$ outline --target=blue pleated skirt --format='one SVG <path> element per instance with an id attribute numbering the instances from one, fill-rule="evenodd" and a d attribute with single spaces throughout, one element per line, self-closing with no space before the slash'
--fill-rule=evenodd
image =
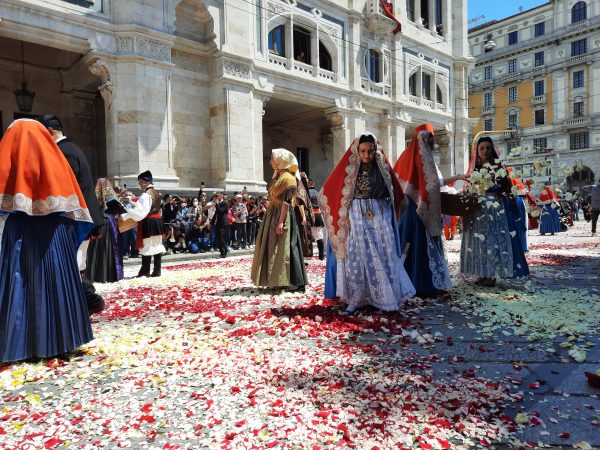
<path id="1" fill-rule="evenodd" d="M 513 256 L 513 277 L 521 277 L 529 275 L 528 265 L 524 253 L 520 233 L 526 233 L 524 224 L 521 226 L 522 219 L 518 210 L 518 205 L 514 203 L 507 197 L 503 195 L 502 201 L 509 230 L 511 237 L 511 244 Z"/>
<path id="2" fill-rule="evenodd" d="M 525 202 L 521 196 L 516 196 L 516 201 L 519 214 L 519 219 L 517 222 L 517 235 L 521 243 L 521 246 L 524 252 L 528 252 L 527 236 L 528 224 L 528 216 L 526 210 Z"/>
<path id="3" fill-rule="evenodd" d="M 407 198 L 409 205 L 400 218 L 399 225 L 400 246 L 403 250 L 409 242 L 410 246 L 404 266 L 417 292 L 421 295 L 437 295 L 444 289 L 450 288 L 447 264 L 444 257 L 442 243 L 440 237 L 433 237 L 428 240 L 426 228 L 417 213 L 417 206 L 412 199 Z M 431 267 L 437 268 L 436 273 L 439 280 L 438 285 L 443 287 L 438 289 L 434 283 Z M 435 253 L 428 249 L 428 245 L 435 246 Z"/>
<path id="4" fill-rule="evenodd" d="M 38 217 L 32 217 L 22 213 L 11 213 L 6 221 L 0 252 L 0 361 L 11 362 L 34 357 L 50 357 L 68 352 L 77 348 L 93 339 L 89 316 L 77 263 L 76 255 L 78 246 L 76 229 L 73 221 L 58 214 Z"/>
<path id="5" fill-rule="evenodd" d="M 556 209 L 552 208 L 551 203 L 543 206 L 542 212 L 540 216 L 540 233 L 557 233 L 561 231 L 560 220 L 559 214 Z"/>
<path id="6" fill-rule="evenodd" d="M 329 299 L 333 299 L 337 297 L 336 291 L 337 289 L 336 281 L 337 273 L 337 260 L 328 239 L 327 244 L 325 282 L 324 297 Z"/>

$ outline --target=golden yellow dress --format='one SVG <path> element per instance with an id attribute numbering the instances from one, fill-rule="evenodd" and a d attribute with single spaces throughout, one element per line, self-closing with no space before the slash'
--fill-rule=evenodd
<path id="1" fill-rule="evenodd" d="M 307 278 L 302 251 L 298 226 L 294 213 L 295 198 L 297 193 L 297 181 L 293 174 L 284 170 L 271 184 L 268 189 L 269 205 L 257 235 L 251 273 L 253 283 L 258 286 L 269 287 L 306 286 Z M 277 236 L 276 229 L 283 201 L 289 205 L 288 212 L 284 224 L 284 231 L 281 236 Z"/>

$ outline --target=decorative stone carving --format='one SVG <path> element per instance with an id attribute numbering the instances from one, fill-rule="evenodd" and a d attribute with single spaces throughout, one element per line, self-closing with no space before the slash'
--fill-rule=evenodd
<path id="1" fill-rule="evenodd" d="M 171 49 L 167 46 L 158 42 L 147 39 L 136 38 L 135 45 L 136 43 L 136 54 L 160 61 L 170 61 L 171 57 Z"/>
<path id="2" fill-rule="evenodd" d="M 117 54 L 134 54 L 134 41 L 132 37 L 128 36 L 117 36 Z"/>
<path id="3" fill-rule="evenodd" d="M 380 34 L 374 33 L 367 31 L 363 31 L 363 33 L 362 33 L 365 38 L 378 43 L 381 44 L 385 44 L 389 46 L 391 46 L 392 39 L 391 36 L 392 36 L 390 31 L 389 35 L 387 34 Z"/>
<path id="4" fill-rule="evenodd" d="M 106 107 L 109 111 L 112 107 L 113 99 L 113 85 L 110 77 L 110 73 L 108 67 L 108 63 L 104 60 L 98 58 L 89 68 L 91 73 L 101 78 L 102 83 L 99 87 L 100 94 L 101 94 L 105 102 Z"/>
<path id="5" fill-rule="evenodd" d="M 287 8 L 282 5 L 271 2 L 268 3 L 267 12 L 267 19 L 270 20 L 273 16 L 281 14 L 286 12 Z"/>
<path id="6" fill-rule="evenodd" d="M 321 29 L 322 30 L 328 34 L 334 37 L 339 37 L 340 31 L 339 33 L 339 28 L 320 22 L 319 25 Z"/>
<path id="7" fill-rule="evenodd" d="M 395 28 L 395 24 L 394 21 L 383 15 L 378 13 L 372 14 L 366 17 L 365 22 L 366 29 L 371 33 L 378 35 L 382 37 L 388 38 Z"/>
<path id="8" fill-rule="evenodd" d="M 149 39 L 141 37 L 123 36 L 117 36 L 117 54 L 122 55 L 136 55 L 159 61 L 171 62 L 171 49 L 168 45 Z"/>
<path id="9" fill-rule="evenodd" d="M 331 113 L 326 116 L 332 128 L 344 128 L 344 118 L 341 114 L 337 113 Z"/>
<path id="10" fill-rule="evenodd" d="M 225 61 L 223 65 L 223 74 L 247 80 L 251 79 L 251 71 L 249 67 L 245 65 L 236 62 L 230 61 Z"/>

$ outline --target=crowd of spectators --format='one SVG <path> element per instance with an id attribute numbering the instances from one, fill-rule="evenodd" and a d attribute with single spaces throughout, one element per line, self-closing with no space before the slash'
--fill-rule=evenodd
<path id="1" fill-rule="evenodd" d="M 165 226 L 164 245 L 167 250 L 167 254 L 184 253 L 204 253 L 218 250 L 217 236 L 215 222 L 216 200 L 216 193 L 209 198 L 205 192 L 200 191 L 197 197 L 187 198 L 170 194 L 164 194 L 162 202 L 162 213 Z M 224 195 L 224 200 L 228 206 L 228 226 L 225 232 L 225 240 L 229 250 L 248 249 L 254 248 L 256 234 L 268 206 L 267 196 L 259 197 L 251 195 L 244 189 L 241 193 L 235 192 L 232 196 Z M 135 247 L 137 229 L 133 229 L 121 234 L 122 251 L 124 259 L 139 256 Z M 135 199 L 131 192 L 122 189 L 120 198 L 126 209 L 131 207 Z"/>

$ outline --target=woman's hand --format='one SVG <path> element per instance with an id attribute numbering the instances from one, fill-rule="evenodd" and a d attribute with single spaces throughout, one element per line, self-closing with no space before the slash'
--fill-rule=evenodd
<path id="1" fill-rule="evenodd" d="M 307 223 L 306 217 L 302 217 L 301 225 L 305 226 Z"/>
<path id="2" fill-rule="evenodd" d="M 284 224 L 282 223 L 278 223 L 276 229 L 276 234 L 279 236 L 283 235 L 284 229 Z"/>

